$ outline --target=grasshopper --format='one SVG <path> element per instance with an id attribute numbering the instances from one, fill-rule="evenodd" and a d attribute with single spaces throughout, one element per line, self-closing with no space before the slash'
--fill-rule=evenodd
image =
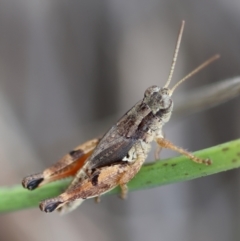
<path id="1" fill-rule="evenodd" d="M 212 160 L 199 158 L 172 143 L 163 137 L 162 126 L 169 121 L 173 108 L 173 101 L 171 97 L 176 88 L 183 82 L 196 73 L 220 57 L 217 54 L 206 61 L 182 79 L 171 88 L 169 86 L 173 75 L 185 23 L 183 20 L 180 30 L 168 79 L 164 87 L 152 86 L 146 89 L 143 99 L 136 104 L 114 125 L 110 128 L 102 138 L 90 140 L 77 147 L 66 155 L 56 163 L 39 174 L 31 175 L 24 178 L 22 182 L 23 187 L 32 190 L 42 185 L 65 177 L 74 176 L 73 180 L 69 187 L 63 193 L 57 197 L 45 200 L 40 203 L 40 210 L 47 212 L 51 212 L 57 209 L 62 213 L 66 213 L 74 209 L 78 206 L 86 199 L 95 197 L 99 200 L 100 196 L 119 185 L 121 189 L 121 197 L 126 198 L 128 189 L 127 184 L 138 172 L 143 164 L 150 150 L 150 144 L 153 140 L 162 148 L 167 148 L 178 152 L 186 156 L 194 162 L 210 165 Z"/>

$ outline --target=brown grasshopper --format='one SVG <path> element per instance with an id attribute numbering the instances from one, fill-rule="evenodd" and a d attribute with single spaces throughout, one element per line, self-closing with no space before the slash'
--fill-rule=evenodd
<path id="1" fill-rule="evenodd" d="M 40 203 L 40 210 L 47 212 L 51 212 L 57 209 L 63 213 L 68 212 L 80 205 L 83 200 L 94 197 L 98 198 L 118 185 L 121 189 L 121 197 L 125 198 L 127 194 L 127 183 L 137 174 L 144 162 L 150 150 L 150 143 L 155 140 L 161 148 L 168 148 L 184 155 L 196 163 L 203 163 L 207 165 L 211 164 L 210 159 L 202 159 L 197 157 L 183 149 L 174 145 L 163 137 L 162 128 L 165 123 L 169 121 L 173 107 L 173 102 L 171 98 L 174 91 L 180 84 L 200 70 L 215 60 L 219 58 L 219 54 L 214 56 L 205 62 L 181 80 L 170 89 L 169 86 L 173 73 L 180 45 L 185 22 L 183 20 L 179 33 L 169 77 L 164 87 L 152 86 L 145 91 L 143 99 L 135 105 L 100 139 L 95 139 L 88 141 L 77 147 L 66 155 L 55 164 L 39 174 L 31 175 L 24 178 L 22 182 L 23 187 L 32 190 L 44 184 L 63 178 L 70 176 L 75 176 L 72 182 L 65 192 L 57 197 L 45 200 Z"/>

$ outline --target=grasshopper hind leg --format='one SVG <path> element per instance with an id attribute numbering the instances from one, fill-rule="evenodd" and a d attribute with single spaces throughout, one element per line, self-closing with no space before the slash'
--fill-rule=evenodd
<path id="1" fill-rule="evenodd" d="M 22 184 L 23 187 L 28 189 L 29 190 L 33 190 L 37 188 L 44 180 L 43 174 L 41 173 L 37 174 L 36 174 L 28 176 L 27 177 L 23 179 Z"/>
<path id="2" fill-rule="evenodd" d="M 69 202 L 65 204 L 59 208 L 58 208 L 57 212 L 58 211 L 60 215 L 64 215 L 74 210 L 78 207 L 83 203 L 84 199 L 78 199 L 76 200 L 75 200 L 71 202 Z"/>
<path id="3" fill-rule="evenodd" d="M 61 207 L 62 206 L 66 204 L 58 197 L 57 198 L 49 199 L 46 200 L 41 202 L 39 206 L 41 211 L 45 211 L 47 213 L 53 212 L 55 210 Z"/>
<path id="4" fill-rule="evenodd" d="M 91 154 L 94 149 L 99 142 L 99 139 L 94 139 L 89 141 L 88 141 L 77 147 L 66 155 L 56 163 L 50 167 L 46 169 L 41 173 L 25 177 L 22 182 L 23 187 L 32 190 L 47 183 L 51 182 L 68 177 L 73 176 L 74 176 L 83 165 L 85 161 Z"/>
<path id="5" fill-rule="evenodd" d="M 145 161 L 148 148 L 144 151 L 142 148 L 142 145 L 138 144 L 133 147 L 131 155 L 134 159 L 128 162 L 126 160 L 117 164 L 112 165 L 103 167 L 96 170 L 98 174 L 97 180 L 94 179 L 96 173 L 92 173 L 91 176 L 87 176 L 83 179 L 81 179 L 81 171 L 78 173 L 72 183 L 66 191 L 57 197 L 50 199 L 45 200 L 40 203 L 40 210 L 47 212 L 51 212 L 59 208 L 61 214 L 61 207 L 64 213 L 65 207 L 67 212 L 72 210 L 76 207 L 75 204 L 78 204 L 78 199 L 80 204 L 85 199 L 97 197 L 103 194 L 108 192 L 117 186 L 120 186 L 122 193 L 122 198 L 125 198 L 127 194 L 127 184 L 136 174 L 140 169 L 144 161 Z M 74 208 L 67 209 L 68 205 L 72 206 L 73 204 Z"/>

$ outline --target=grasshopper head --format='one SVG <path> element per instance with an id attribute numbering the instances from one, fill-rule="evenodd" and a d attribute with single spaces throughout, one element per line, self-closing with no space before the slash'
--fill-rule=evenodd
<path id="1" fill-rule="evenodd" d="M 182 21 L 182 24 L 179 33 L 176 46 L 172 63 L 169 74 L 168 79 L 165 85 L 161 88 L 157 86 L 152 86 L 148 88 L 145 92 L 143 102 L 148 105 L 154 115 L 156 115 L 161 118 L 163 122 L 167 122 L 170 118 L 173 107 L 173 102 L 171 98 L 172 95 L 175 90 L 179 85 L 199 71 L 220 57 L 219 55 L 216 55 L 206 61 L 191 72 L 186 76 L 179 81 L 171 88 L 169 88 L 169 85 L 171 81 L 173 74 L 176 62 L 179 49 L 182 36 L 185 23 L 185 21 Z"/>
<path id="2" fill-rule="evenodd" d="M 167 122 L 169 119 L 170 118 L 173 107 L 173 102 L 171 98 L 170 90 L 167 88 L 161 88 L 157 86 L 151 86 L 145 91 L 144 96 L 143 102 L 147 104 L 152 111 L 153 114 L 158 116 L 165 122 Z"/>
<path id="3" fill-rule="evenodd" d="M 144 99 L 143 101 L 147 104 L 154 114 L 155 114 L 160 111 L 167 111 L 167 110 L 171 111 L 173 106 L 173 102 L 171 98 L 170 91 L 168 88 L 161 88 L 157 86 L 151 86 L 145 91 L 144 95 Z"/>

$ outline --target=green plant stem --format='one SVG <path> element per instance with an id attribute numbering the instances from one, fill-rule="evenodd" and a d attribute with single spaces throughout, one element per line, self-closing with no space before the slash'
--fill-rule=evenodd
<path id="1" fill-rule="evenodd" d="M 214 164 L 207 166 L 201 164 L 197 164 L 191 161 L 187 158 L 183 156 L 163 160 L 144 165 L 140 171 L 128 185 L 130 191 L 155 187 L 176 182 L 180 182 L 189 180 L 240 167 L 240 139 L 206 149 L 196 152 L 196 155 L 202 158 L 210 158 Z M 4 187 L 0 188 L 0 213 L 14 211 L 37 206 L 40 200 L 56 196 L 63 192 L 71 180 L 67 179 L 52 183 L 33 191 L 29 191 L 25 189 L 20 185 L 17 185 L 13 187 Z M 119 188 L 116 188 L 107 194 L 115 194 L 119 192 Z"/>

